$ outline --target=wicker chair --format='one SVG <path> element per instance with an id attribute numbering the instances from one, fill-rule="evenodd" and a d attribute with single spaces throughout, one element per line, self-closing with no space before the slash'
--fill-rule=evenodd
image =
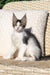
<path id="1" fill-rule="evenodd" d="M 24 1 L 20 2 L 13 2 L 6 4 L 3 8 L 3 9 L 10 10 L 19 10 L 32 9 L 48 9 L 49 14 L 50 12 L 50 1 Z M 45 40 L 45 48 L 46 54 L 50 54 L 50 14 L 48 20 L 48 21 L 47 25 L 48 23 L 47 28 Z"/>
<path id="2" fill-rule="evenodd" d="M 6 74 L 5 75 L 9 74 L 12 75 L 10 74 L 17 75 L 43 75 L 41 74 L 45 75 L 49 75 L 50 73 L 50 67 L 49 63 L 50 65 L 50 60 L 47 61 L 44 60 L 39 62 L 40 61 L 30 62 L 26 61 L 28 62 L 17 62 L 13 60 L 6 61 L 8 60 L 4 61 L 6 60 L 1 60 L 0 64 L 1 63 L 3 65 L 0 65 L 0 71 L 1 69 L 0 75 Z M 3 7 L 3 9 L 10 10 L 19 10 L 32 9 L 48 9 L 49 15 L 47 26 L 46 36 L 45 37 L 45 47 L 46 55 L 49 55 L 50 53 L 50 1 L 23 1 L 19 2 L 11 2 L 7 4 Z M 48 58 L 50 59 L 50 57 Z M 11 64 L 12 66 L 10 66 Z M 9 62 L 10 62 L 10 63 L 9 64 Z M 7 67 L 7 65 L 8 65 L 8 66 Z M 16 65 L 17 66 L 15 66 L 15 65 Z M 13 66 L 13 65 L 14 65 L 14 66 Z"/>

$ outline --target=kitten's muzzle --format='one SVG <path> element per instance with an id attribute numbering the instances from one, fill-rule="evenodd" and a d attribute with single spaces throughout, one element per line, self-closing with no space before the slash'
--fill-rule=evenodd
<path id="1" fill-rule="evenodd" d="M 19 28 L 20 27 L 17 27 L 17 31 Z"/>

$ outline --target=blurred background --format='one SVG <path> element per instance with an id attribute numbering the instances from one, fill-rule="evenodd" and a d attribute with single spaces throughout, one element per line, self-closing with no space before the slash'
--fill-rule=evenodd
<path id="1" fill-rule="evenodd" d="M 38 1 L 36 0 L 0 0 L 0 8 L 1 10 L 3 6 L 7 3 L 15 1 Z"/>

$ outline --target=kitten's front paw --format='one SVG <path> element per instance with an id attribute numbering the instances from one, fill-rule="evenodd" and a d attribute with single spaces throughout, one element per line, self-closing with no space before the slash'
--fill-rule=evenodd
<path id="1" fill-rule="evenodd" d="M 18 57 L 16 57 L 15 60 L 20 60 L 20 58 Z"/>
<path id="2" fill-rule="evenodd" d="M 26 60 L 28 59 L 25 57 L 21 57 L 23 58 L 16 57 L 15 60 L 27 61 Z"/>
<path id="3" fill-rule="evenodd" d="M 10 59 L 10 56 L 3 56 L 3 59 Z"/>

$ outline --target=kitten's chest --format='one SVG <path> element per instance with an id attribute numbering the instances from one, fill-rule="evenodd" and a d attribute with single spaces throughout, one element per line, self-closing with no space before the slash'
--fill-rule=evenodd
<path id="1" fill-rule="evenodd" d="M 17 44 L 21 44 L 22 42 L 23 37 L 23 33 L 21 32 L 22 33 L 14 32 L 13 31 L 12 37 L 13 43 Z"/>

